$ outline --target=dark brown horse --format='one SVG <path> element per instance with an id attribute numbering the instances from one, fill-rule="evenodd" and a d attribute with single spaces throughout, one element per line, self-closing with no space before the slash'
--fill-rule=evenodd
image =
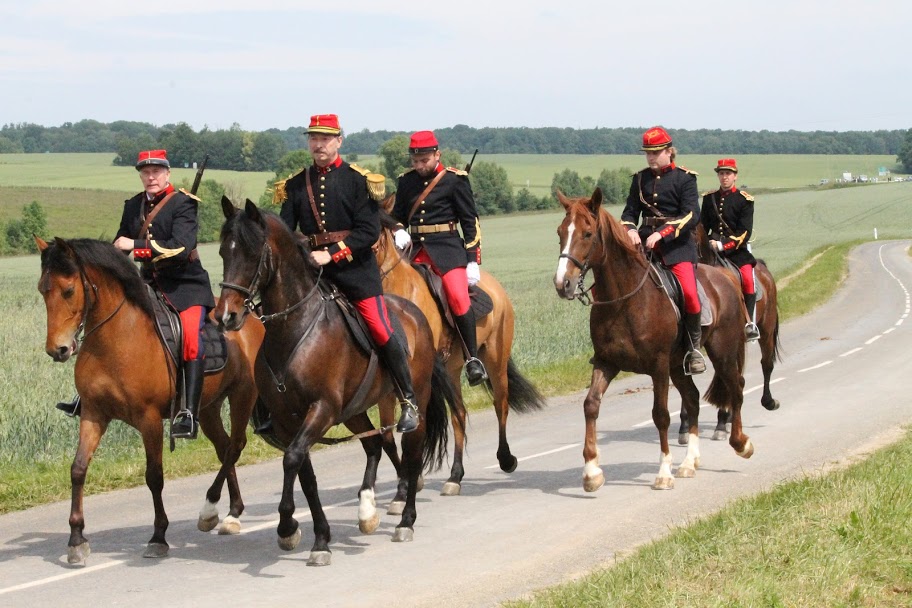
<path id="1" fill-rule="evenodd" d="M 331 562 L 329 526 L 321 505 L 309 452 L 334 424 L 344 423 L 352 432 L 369 434 L 361 438 L 368 460 L 360 492 L 359 527 L 363 533 L 373 533 L 380 521 L 375 506 L 374 483 L 383 444 L 365 410 L 393 391 L 392 380 L 382 366 L 372 373 L 371 357 L 356 342 L 338 305 L 324 291 L 305 244 L 300 244 L 278 216 L 259 210 L 249 199 L 243 211 L 235 209 L 227 198 L 221 202 L 227 220 L 222 229 L 220 254 L 224 264 L 224 282 L 216 317 L 229 331 L 242 328 L 256 297 L 260 297 L 266 333 L 256 367 L 256 385 L 272 416 L 276 438 L 287 447 L 283 458 L 284 478 L 277 533 L 280 548 L 294 550 L 302 536 L 294 512 L 294 481 L 297 476 L 313 516 L 315 537 L 308 565 L 326 565 Z M 406 502 L 393 541 L 411 541 L 416 513 L 415 500 L 419 475 L 424 467 L 442 464 L 448 436 L 446 402 L 452 403 L 453 390 L 441 360 L 436 357 L 431 329 L 418 307 L 400 298 L 387 297 L 388 309 L 400 319 L 410 356 L 410 367 L 420 418 L 418 429 L 402 436 L 404 478 L 408 479 Z"/>
<path id="2" fill-rule="evenodd" d="M 687 410 L 691 434 L 686 457 L 677 470 L 677 477 L 693 477 L 700 463 L 698 428 L 699 391 L 683 366 L 684 349 L 673 304 L 662 289 L 652 281 L 649 261 L 641 250 L 630 243 L 624 227 L 603 208 L 601 190 L 597 188 L 591 198 L 569 199 L 558 191 L 558 197 L 567 213 L 557 230 L 560 241 L 560 258 L 554 281 L 559 297 L 572 300 L 580 296 L 583 277 L 590 268 L 594 277 L 590 330 L 594 351 L 591 385 L 584 403 L 586 434 L 584 449 L 584 490 L 593 492 L 604 483 L 604 475 L 599 465 L 596 441 L 596 424 L 602 397 L 614 377 L 622 370 L 645 374 L 652 378 L 654 395 L 652 418 L 659 432 L 661 463 L 653 489 L 673 488 L 672 459 L 668 442 L 670 416 L 667 404 L 670 378 L 682 397 L 682 408 Z M 714 368 L 714 375 L 704 398 L 717 407 L 729 407 L 733 413 L 732 430 L 729 443 L 740 457 L 749 458 L 755 451 L 749 437 L 743 433 L 741 419 L 744 353 L 744 307 L 739 289 L 728 274 L 711 267 L 698 266 L 698 279 L 703 286 L 713 318 L 712 324 L 703 329 L 703 343 Z"/>
<path id="3" fill-rule="evenodd" d="M 764 261 L 758 258 L 755 268 L 755 278 L 763 292 L 762 298 L 756 302 L 755 318 L 760 334 L 758 342 L 761 353 L 761 364 L 764 380 L 761 403 L 766 410 L 774 411 L 780 407 L 780 402 L 772 396 L 770 388 L 771 377 L 776 361 L 781 359 L 779 333 L 779 323 L 776 282 Z M 707 234 L 701 224 L 695 230 L 695 235 L 700 263 L 720 268 L 729 272 L 740 285 L 740 274 L 729 265 L 725 264 L 718 253 L 709 246 Z M 717 415 L 717 425 L 712 436 L 713 440 L 725 440 L 728 435 L 728 426 L 731 422 L 731 412 L 725 409 L 719 409 Z M 683 445 L 687 443 L 688 438 L 686 413 L 682 410 L 678 442 Z"/>
<path id="4" fill-rule="evenodd" d="M 489 377 L 485 385 L 492 397 L 499 426 L 499 440 L 496 455 L 501 470 L 510 473 L 517 468 L 517 459 L 511 452 L 506 433 L 507 421 L 509 410 L 522 413 L 544 408 L 544 399 L 535 388 L 517 369 L 511 357 L 514 334 L 514 309 L 508 295 L 496 278 L 482 270 L 479 285 L 491 298 L 492 308 L 488 314 L 477 319 L 476 333 L 479 349 L 479 358 L 483 361 Z M 464 474 L 463 462 L 465 415 L 462 398 L 460 377 L 465 359 L 459 335 L 445 319 L 424 278 L 410 263 L 408 257 L 396 249 L 391 230 L 383 229 L 375 249 L 377 260 L 382 272 L 384 292 L 403 297 L 417 305 L 429 320 L 437 350 L 446 360 L 449 373 L 457 392 L 459 406 L 453 410 L 458 419 L 453 422 L 455 447 L 450 476 L 441 491 L 441 495 L 459 495 Z M 384 424 L 391 422 L 392 410 L 388 407 L 380 409 Z M 390 216 L 383 214 L 382 224 L 392 226 L 395 222 Z M 394 197 L 390 197 L 382 204 L 387 212 L 391 208 Z"/>
<path id="5" fill-rule="evenodd" d="M 49 244 L 36 238 L 41 254 L 41 277 L 37 284 L 47 307 L 46 353 L 59 363 L 78 353 L 74 372 L 76 387 L 81 398 L 79 441 L 71 471 L 72 493 L 68 563 L 84 562 L 90 552 L 89 542 L 84 536 L 83 491 L 87 470 L 101 438 L 112 420 L 121 420 L 139 430 L 146 453 L 146 482 L 152 494 L 155 514 L 154 531 L 143 556 L 162 557 L 169 551 L 165 536 L 169 522 L 162 503 L 163 476 L 162 463 L 163 437 L 162 420 L 170 416 L 170 406 L 175 394 L 175 367 L 158 338 L 150 298 L 133 262 L 109 243 L 89 239 L 57 240 Z M 223 370 L 205 376 L 200 412 L 200 427 L 212 442 L 222 465 L 209 490 L 197 526 L 207 532 L 218 523 L 217 503 L 226 480 L 231 503 L 219 533 L 235 534 L 240 531 L 239 517 L 244 510 L 234 466 L 246 443 L 246 427 L 257 396 L 253 380 L 254 364 L 264 333 L 261 323 L 253 323 L 228 339 L 228 362 Z M 220 407 L 226 396 L 230 401 L 231 437 L 226 434 L 220 415 Z"/>

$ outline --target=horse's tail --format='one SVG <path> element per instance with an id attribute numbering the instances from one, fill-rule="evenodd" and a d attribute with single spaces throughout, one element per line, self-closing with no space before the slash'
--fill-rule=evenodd
<path id="1" fill-rule="evenodd" d="M 425 470 L 432 471 L 440 468 L 447 454 L 449 417 L 447 413 L 447 406 L 452 410 L 457 402 L 457 396 L 456 391 L 442 358 L 438 353 L 435 358 L 432 376 L 430 399 L 425 412 L 426 437 L 423 456 L 423 465 Z"/>
<path id="2" fill-rule="evenodd" d="M 518 413 L 526 413 L 543 409 L 546 403 L 544 398 L 533 384 L 522 375 L 510 357 L 507 368 L 507 376 L 508 384 L 507 399 L 510 409 Z M 485 385 L 490 392 L 492 388 L 489 379 Z"/>
<path id="3" fill-rule="evenodd" d="M 779 329 L 780 329 L 779 324 L 778 306 L 777 309 L 777 313 L 773 337 L 774 348 L 773 353 L 773 357 L 775 361 L 782 362 L 781 349 L 781 345 Z"/>

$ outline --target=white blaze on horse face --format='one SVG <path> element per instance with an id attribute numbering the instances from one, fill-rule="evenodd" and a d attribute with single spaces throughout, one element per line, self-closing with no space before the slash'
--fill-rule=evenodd
<path id="1" fill-rule="evenodd" d="M 562 289 L 568 265 L 570 262 L 568 257 L 573 239 L 575 229 L 575 225 L 571 222 L 567 228 L 567 234 L 566 243 L 561 253 L 562 257 L 559 258 L 558 267 L 554 279 L 555 286 L 558 290 Z"/>

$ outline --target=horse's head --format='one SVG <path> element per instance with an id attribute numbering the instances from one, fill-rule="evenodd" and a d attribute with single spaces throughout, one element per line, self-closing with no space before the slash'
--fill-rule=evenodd
<path id="1" fill-rule="evenodd" d="M 88 295 L 89 285 L 76 252 L 67 241 L 57 238 L 50 244 L 39 238 L 34 237 L 41 253 L 41 275 L 37 287 L 42 296 L 46 305 L 47 317 L 46 352 L 57 362 L 67 361 L 78 349 L 77 336 L 84 327 L 91 301 Z"/>
<path id="2" fill-rule="evenodd" d="M 566 215 L 557 230 L 560 248 L 559 262 L 554 278 L 554 284 L 560 298 L 573 299 L 580 293 L 581 281 L 589 267 L 593 251 L 599 240 L 599 212 L 602 202 L 602 191 L 597 187 L 592 196 L 587 198 L 568 198 L 559 189 L 557 193 L 558 199 L 566 211 Z"/>
<path id="3" fill-rule="evenodd" d="M 223 196 L 221 202 L 226 221 L 221 230 L 219 254 L 223 261 L 223 280 L 220 284 L 222 289 L 214 315 L 219 324 L 229 330 L 239 330 L 243 325 L 257 295 L 266 284 L 272 274 L 271 263 L 271 249 L 268 242 L 267 226 L 265 217 L 253 202 L 247 199 L 244 210 L 237 209 L 227 197 Z"/>

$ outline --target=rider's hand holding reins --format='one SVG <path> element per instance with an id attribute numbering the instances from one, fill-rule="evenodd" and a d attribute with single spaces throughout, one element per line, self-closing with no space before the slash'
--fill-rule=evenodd
<path id="1" fill-rule="evenodd" d="M 640 246 L 641 242 L 641 237 L 636 229 L 628 229 L 627 233 L 631 243 L 636 247 Z"/>
<path id="2" fill-rule="evenodd" d="M 412 241 L 410 234 L 406 230 L 402 229 L 397 229 L 393 235 L 396 247 L 401 250 L 404 249 L 410 245 Z"/>
<path id="3" fill-rule="evenodd" d="M 311 258 L 313 262 L 321 266 L 328 264 L 332 259 L 331 254 L 327 251 L 321 250 L 311 251 Z"/>
<path id="4" fill-rule="evenodd" d="M 646 241 L 645 246 L 648 251 L 654 249 L 657 243 L 662 240 L 662 235 L 658 232 L 654 232 L 650 234 Z"/>

